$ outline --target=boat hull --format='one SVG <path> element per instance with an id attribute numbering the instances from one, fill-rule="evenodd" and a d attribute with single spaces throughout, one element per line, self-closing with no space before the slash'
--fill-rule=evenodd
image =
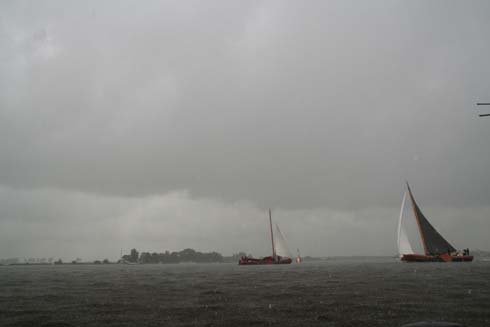
<path id="1" fill-rule="evenodd" d="M 451 255 L 447 254 L 437 255 L 430 255 L 410 254 L 406 254 L 401 257 L 401 261 L 408 262 L 469 262 L 473 261 L 473 256 L 467 255 Z"/>
<path id="2" fill-rule="evenodd" d="M 279 258 L 276 260 L 271 256 L 268 257 L 260 258 L 243 257 L 239 259 L 238 265 L 264 265 L 283 264 L 291 264 L 293 259 L 289 258 Z"/>

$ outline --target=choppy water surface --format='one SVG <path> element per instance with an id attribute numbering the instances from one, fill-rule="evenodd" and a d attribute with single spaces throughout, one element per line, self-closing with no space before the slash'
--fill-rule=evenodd
<path id="1" fill-rule="evenodd" d="M 475 262 L 468 264 L 448 264 L 440 263 L 410 264 L 398 262 L 394 259 L 348 260 L 338 260 L 277 266 L 239 266 L 232 264 L 127 265 L 0 266 L 0 326 L 7 326 L 394 326 L 399 326 L 405 323 L 423 320 L 443 320 L 462 323 L 466 326 L 490 326 L 490 262 Z"/>

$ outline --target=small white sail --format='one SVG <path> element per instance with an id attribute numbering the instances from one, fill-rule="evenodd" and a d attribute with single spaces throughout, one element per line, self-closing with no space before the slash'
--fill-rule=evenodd
<path id="1" fill-rule="evenodd" d="M 274 243 L 276 254 L 282 257 L 285 257 L 292 258 L 292 255 L 288 248 L 286 244 L 286 241 L 284 236 L 280 230 L 277 224 L 276 225 L 276 232 L 274 236 Z"/>
<path id="2" fill-rule="evenodd" d="M 407 235 L 407 233 L 404 226 L 404 217 L 406 217 L 406 212 L 405 208 L 407 201 L 407 192 L 405 192 L 402 202 L 398 224 L 398 235 L 397 240 L 398 250 L 400 257 L 404 255 L 405 254 L 413 254 L 414 252 L 411 245 Z"/>

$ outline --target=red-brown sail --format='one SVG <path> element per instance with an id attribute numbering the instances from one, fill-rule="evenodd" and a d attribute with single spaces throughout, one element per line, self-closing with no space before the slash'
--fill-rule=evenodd
<path id="1" fill-rule="evenodd" d="M 446 240 L 437 231 L 424 216 L 416 202 L 411 191 L 410 187 L 407 182 L 407 185 L 413 208 L 414 212 L 419 228 L 422 238 L 423 244 L 425 251 L 425 255 L 439 255 L 445 253 L 451 253 L 457 250 Z"/>

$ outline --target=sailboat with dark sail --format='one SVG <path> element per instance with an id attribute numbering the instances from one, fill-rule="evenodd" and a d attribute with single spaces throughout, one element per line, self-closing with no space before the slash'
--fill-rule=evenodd
<path id="1" fill-rule="evenodd" d="M 458 251 L 435 229 L 424 215 L 415 201 L 413 194 L 407 182 L 407 190 L 403 197 L 400 215 L 398 223 L 397 242 L 399 254 L 402 261 L 409 262 L 468 262 L 473 260 L 473 256 L 469 255 L 469 249 Z M 411 236 L 415 235 L 415 237 L 408 237 Z"/>
<path id="2" fill-rule="evenodd" d="M 272 248 L 272 256 L 269 256 L 261 258 L 254 258 L 250 256 L 245 256 L 241 257 L 238 264 L 241 265 L 257 265 L 280 264 L 291 264 L 292 262 L 291 255 L 286 245 L 284 236 L 281 232 L 278 225 L 276 223 L 276 240 L 274 237 L 271 214 L 271 210 L 269 208 L 269 215 L 270 229 Z"/>

